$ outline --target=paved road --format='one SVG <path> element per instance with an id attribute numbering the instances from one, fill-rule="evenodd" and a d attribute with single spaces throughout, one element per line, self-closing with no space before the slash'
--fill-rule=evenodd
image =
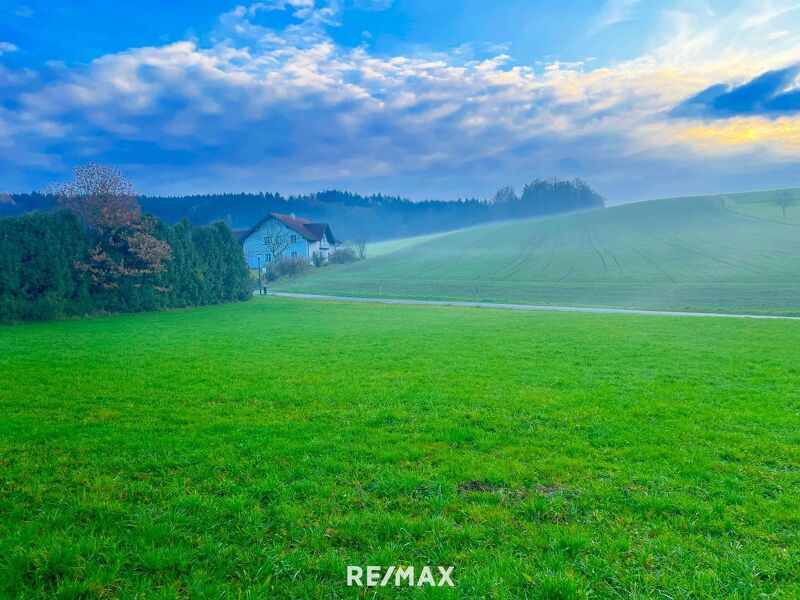
<path id="1" fill-rule="evenodd" d="M 546 311 L 590 313 L 646 315 L 694 317 L 737 318 L 762 319 L 800 320 L 800 317 L 765 315 L 710 313 L 678 311 L 646 310 L 563 306 L 534 305 L 501 303 L 424 300 L 388 298 L 377 298 L 308 294 L 269 291 L 267 295 L 289 298 L 307 299 L 331 301 L 373 303 L 388 304 L 450 306 L 491 308 L 530 311 Z"/>

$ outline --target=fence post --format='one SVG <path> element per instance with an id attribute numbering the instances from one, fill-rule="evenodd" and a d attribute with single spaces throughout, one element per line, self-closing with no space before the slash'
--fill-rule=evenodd
<path id="1" fill-rule="evenodd" d="M 258 274 L 259 290 L 259 295 L 263 295 L 263 292 L 262 273 L 260 255 L 257 255 Z"/>

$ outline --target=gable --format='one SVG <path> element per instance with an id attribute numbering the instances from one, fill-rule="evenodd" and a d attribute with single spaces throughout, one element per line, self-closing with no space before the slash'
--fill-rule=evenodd
<path id="1" fill-rule="evenodd" d="M 273 227 L 270 222 L 277 222 L 281 227 L 288 239 L 291 240 L 291 236 L 295 236 L 296 239 L 294 243 L 306 242 L 305 238 L 300 234 L 280 221 L 275 219 L 267 218 L 261 222 L 255 227 L 248 230 L 244 236 L 240 239 L 240 243 L 245 246 L 250 245 L 249 243 L 256 242 L 261 245 L 261 237 L 266 231 L 266 227 Z"/>
<path id="2" fill-rule="evenodd" d="M 240 244 L 244 244 L 248 238 L 263 228 L 269 221 L 273 220 L 282 224 L 285 228 L 298 235 L 309 242 L 321 241 L 324 237 L 329 243 L 334 244 L 335 239 L 327 223 L 314 223 L 306 219 L 291 215 L 287 215 L 279 213 L 270 213 L 253 227 L 242 234 L 238 239 Z"/>

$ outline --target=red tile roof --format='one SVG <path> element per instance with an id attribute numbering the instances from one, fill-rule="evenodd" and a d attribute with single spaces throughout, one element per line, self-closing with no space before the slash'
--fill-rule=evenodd
<path id="1" fill-rule="evenodd" d="M 239 235 L 237 239 L 242 242 L 260 227 L 264 223 L 271 218 L 278 220 L 310 242 L 320 241 L 326 236 L 328 241 L 335 244 L 337 242 L 331 232 L 327 223 L 314 223 L 306 219 L 292 215 L 287 215 L 279 213 L 269 213 L 267 217 L 258 222 L 255 226 Z"/>

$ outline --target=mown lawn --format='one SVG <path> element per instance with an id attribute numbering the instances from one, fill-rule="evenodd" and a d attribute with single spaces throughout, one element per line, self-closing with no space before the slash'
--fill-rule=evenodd
<path id="1" fill-rule="evenodd" d="M 346 565 L 454 565 L 455 589 L 378 590 L 379 597 L 616 597 L 711 598 L 798 597 L 800 588 L 800 322 L 514 312 L 482 309 L 357 305 L 268 298 L 237 305 L 0 328 L 0 596 L 21 597 L 307 598 L 373 596 L 345 585 Z"/>

